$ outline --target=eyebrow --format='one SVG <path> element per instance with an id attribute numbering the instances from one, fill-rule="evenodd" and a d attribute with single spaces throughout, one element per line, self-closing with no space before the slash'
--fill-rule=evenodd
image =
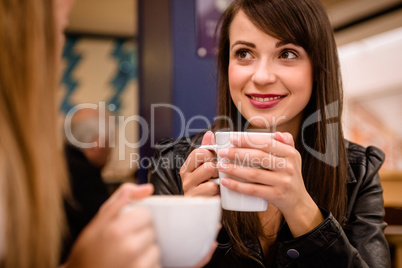
<path id="1" fill-rule="evenodd" d="M 252 48 L 256 48 L 256 45 L 252 43 L 240 40 L 238 41 L 236 41 L 232 46 L 231 48 L 232 50 L 235 45 L 244 45 Z M 288 44 L 292 44 L 295 45 L 295 44 L 283 41 L 278 41 L 275 45 L 276 48 L 278 48 L 282 46 L 284 46 Z"/>
<path id="2" fill-rule="evenodd" d="M 240 45 L 238 44 L 243 45 L 253 48 L 256 48 L 256 45 L 252 43 L 240 40 L 238 41 L 236 41 L 231 47 L 232 50 L 235 45 Z"/>
<path id="3" fill-rule="evenodd" d="M 293 43 L 282 41 L 278 41 L 275 46 L 277 48 L 278 48 L 282 46 L 289 45 L 287 44 L 291 44 Z"/>

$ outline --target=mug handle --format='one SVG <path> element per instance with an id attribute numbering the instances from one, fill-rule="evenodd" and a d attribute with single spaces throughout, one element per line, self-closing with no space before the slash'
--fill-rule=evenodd
<path id="1" fill-rule="evenodd" d="M 216 153 L 217 153 L 217 145 L 202 145 L 198 148 L 201 149 L 205 149 L 213 151 Z M 218 185 L 220 185 L 220 178 L 212 178 L 207 181 L 210 181 L 216 183 Z"/>

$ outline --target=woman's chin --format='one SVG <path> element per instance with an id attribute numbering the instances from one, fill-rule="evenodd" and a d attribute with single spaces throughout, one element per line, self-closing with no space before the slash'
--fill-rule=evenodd
<path id="1" fill-rule="evenodd" d="M 248 130 L 257 130 L 267 132 L 272 132 L 272 130 L 276 127 L 271 124 L 270 122 L 266 120 L 262 120 L 258 119 L 259 120 L 253 120 L 252 122 L 248 122 L 248 124 L 246 128 Z"/>

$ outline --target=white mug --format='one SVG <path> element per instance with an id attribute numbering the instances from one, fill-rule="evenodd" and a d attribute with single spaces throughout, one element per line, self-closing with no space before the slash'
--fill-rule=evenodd
<path id="1" fill-rule="evenodd" d="M 221 216 L 221 207 L 219 197 L 195 197 L 173 196 L 151 196 L 139 201 L 134 201 L 124 209 L 130 209 L 130 206 L 144 206 L 150 209 L 156 234 L 157 243 L 161 251 L 161 261 L 162 267 L 193 267 L 201 262 L 201 261 L 208 253 L 218 234 Z"/>
<path id="2" fill-rule="evenodd" d="M 227 174 L 219 171 L 219 178 L 210 180 L 220 185 L 220 190 L 222 206 L 223 209 L 235 211 L 266 211 L 268 207 L 268 202 L 264 199 L 258 197 L 247 195 L 230 190 L 220 183 L 220 179 L 227 177 L 241 181 L 246 181 L 241 179 Z M 218 162 L 225 162 L 225 160 L 220 157 L 218 153 L 220 149 L 234 147 L 230 142 L 230 138 L 234 136 L 246 135 L 246 140 L 247 142 L 247 135 L 249 135 L 248 137 L 257 136 L 262 136 L 269 139 L 273 138 L 273 133 L 257 132 L 215 132 L 216 145 L 203 145 L 198 148 L 201 148 L 211 150 L 215 152 L 218 156 Z"/>

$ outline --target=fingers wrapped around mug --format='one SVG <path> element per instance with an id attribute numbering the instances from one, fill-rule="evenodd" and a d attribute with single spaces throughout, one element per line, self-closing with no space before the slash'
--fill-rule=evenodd
<path id="1" fill-rule="evenodd" d="M 185 195 L 194 196 L 213 196 L 219 194 L 219 186 L 212 182 L 208 182 L 209 179 L 218 177 L 218 172 L 216 166 L 217 159 L 215 153 L 211 151 L 206 149 L 202 149 L 198 148 L 198 149 L 193 150 L 187 158 L 180 170 L 180 176 L 182 180 L 182 184 L 183 190 Z M 207 132 L 204 136 L 202 144 L 206 145 L 214 141 L 213 134 L 212 132 Z"/>
<path id="2" fill-rule="evenodd" d="M 220 161 L 219 166 L 223 167 L 230 163 L 234 163 L 233 166 L 236 167 L 244 167 L 248 169 L 253 168 L 261 168 L 267 170 L 279 170 L 285 168 L 286 164 L 286 158 L 277 156 L 277 155 L 270 153 L 264 151 L 259 149 L 245 148 L 227 148 L 219 150 L 219 155 L 223 161 Z"/>
<path id="3" fill-rule="evenodd" d="M 153 226 L 150 211 L 144 208 L 138 207 L 127 209 L 122 209 L 134 199 L 137 200 L 148 196 L 152 193 L 153 189 L 152 185 L 135 185 L 130 183 L 126 183 L 117 190 L 105 203 L 101 208 L 93 220 L 85 228 L 80 234 L 72 249 L 69 258 L 62 268 L 77 268 L 92 267 L 105 268 L 114 267 L 118 268 L 133 267 L 160 267 L 159 261 L 160 257 L 159 249 L 156 240 L 156 235 Z"/>
<path id="4" fill-rule="evenodd" d="M 294 143 L 287 140 L 275 140 L 275 145 L 273 140 L 276 136 L 264 140 L 252 136 L 247 143 L 243 137 L 239 137 L 237 144 L 234 138 L 233 142 L 238 146 L 242 142 L 242 147 L 229 148 L 219 151 L 219 156 L 225 159 L 218 164 L 218 170 L 226 174 L 227 178 L 221 179 L 221 184 L 230 189 L 245 194 L 260 197 L 266 200 L 274 205 L 284 213 L 292 209 L 300 202 L 309 197 L 304 185 L 301 170 L 301 158 L 299 153 L 294 147 Z M 240 181 L 232 178 L 238 178 Z"/>
<path id="5" fill-rule="evenodd" d="M 236 147 L 243 148 L 256 149 L 279 156 L 280 157 L 285 157 L 291 155 L 295 146 L 293 136 L 289 133 L 285 133 L 277 132 L 270 135 L 252 135 L 253 133 L 252 131 L 250 135 L 245 134 L 241 135 L 231 135 L 230 142 Z"/>

